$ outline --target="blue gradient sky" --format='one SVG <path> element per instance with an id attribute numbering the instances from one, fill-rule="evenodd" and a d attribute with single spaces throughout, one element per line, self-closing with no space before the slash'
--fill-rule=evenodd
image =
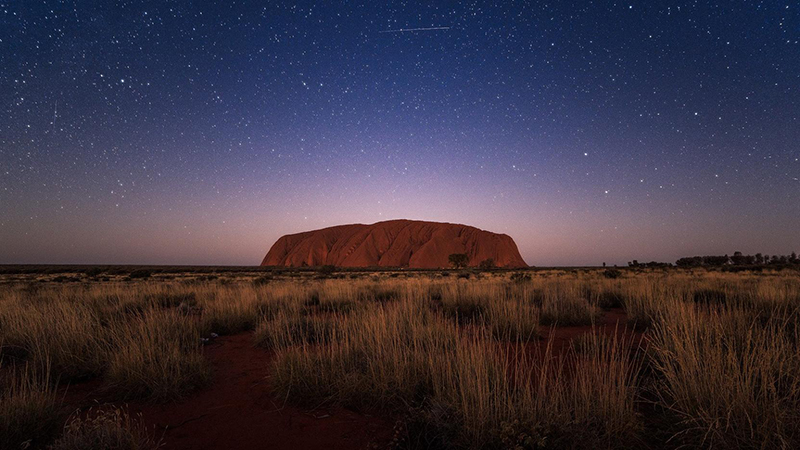
<path id="1" fill-rule="evenodd" d="M 463 223 L 513 236 L 529 265 L 624 264 L 632 259 L 670 261 L 686 255 L 741 252 L 786 253 L 800 249 L 800 9 L 792 2 L 497 2 L 296 2 L 89 2 L 0 2 L 0 263 L 257 264 L 279 235 L 334 225 L 405 218 Z M 450 29 L 409 32 L 384 31 L 434 26 Z"/>

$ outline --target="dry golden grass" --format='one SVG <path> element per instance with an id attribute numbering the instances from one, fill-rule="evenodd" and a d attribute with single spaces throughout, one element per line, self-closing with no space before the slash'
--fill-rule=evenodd
<path id="1" fill-rule="evenodd" d="M 276 354 L 269 375 L 280 399 L 315 406 L 325 403 L 375 409 L 402 419 L 397 439 L 405 447 L 574 448 L 673 447 L 732 448 L 797 448 L 800 444 L 800 277 L 797 272 L 733 273 L 698 271 L 623 271 L 619 278 L 606 278 L 600 270 L 530 271 L 529 277 L 501 272 L 460 277 L 430 273 L 408 276 L 377 272 L 356 278 L 318 279 L 311 274 L 288 273 L 270 277 L 155 277 L 141 280 L 58 284 L 49 282 L 0 284 L 0 338 L 3 362 L 0 440 L 5 446 L 31 436 L 43 442 L 64 419 L 54 393 L 55 384 L 101 376 L 104 388 L 120 397 L 165 401 L 189 394 L 212 376 L 203 355 L 201 337 L 252 331 L 254 343 Z M 562 351 L 545 344 L 542 325 L 585 326 L 596 324 L 606 309 L 621 307 L 642 335 L 646 351 L 637 351 L 637 341 L 591 328 Z M 99 422 L 75 421 L 59 443 L 109 439 L 145 443 L 143 448 L 154 443 L 120 412 Z"/>
<path id="2" fill-rule="evenodd" d="M 500 340 L 527 341 L 538 339 L 538 327 L 540 320 L 540 310 L 529 298 L 526 291 L 519 289 L 509 289 L 507 283 L 495 281 L 475 282 L 462 282 L 447 284 L 434 284 L 429 288 L 433 308 L 444 316 L 460 324 L 474 324 L 486 326 L 494 337 Z"/>
<path id="3" fill-rule="evenodd" d="M 0 339 L 3 343 L 3 357 L 27 362 L 36 370 L 41 371 L 45 366 L 53 373 L 53 380 L 69 382 L 103 374 L 112 392 L 122 397 L 144 397 L 161 400 L 177 397 L 204 383 L 208 379 L 209 373 L 201 354 L 200 332 L 196 320 L 179 308 L 193 293 L 177 289 L 173 293 L 163 286 L 142 285 L 134 289 L 121 290 L 118 286 L 101 285 L 87 291 L 42 291 L 26 296 L 22 290 L 13 290 L 0 300 Z"/>
<path id="4" fill-rule="evenodd" d="M 660 374 L 658 391 L 664 405 L 676 415 L 679 425 L 678 440 L 715 448 L 794 448 L 800 441 L 800 355 L 797 350 L 800 337 L 795 319 L 768 318 L 764 323 L 745 310 L 734 307 L 700 309 L 684 305 L 663 312 L 653 332 L 653 344 L 656 356 L 655 364 Z"/>
<path id="5" fill-rule="evenodd" d="M 65 416 L 54 387 L 49 378 L 49 373 L 45 367 L 44 372 L 37 372 L 32 368 L 18 370 L 14 368 L 0 368 L 0 428 L 0 449 L 39 448 L 48 443 L 56 434 Z"/>
<path id="6" fill-rule="evenodd" d="M 0 340 L 4 341 L 4 353 L 8 355 L 27 356 L 39 371 L 48 366 L 63 381 L 90 377 L 99 373 L 102 369 L 103 343 L 105 331 L 100 325 L 100 319 L 90 306 L 68 298 L 53 295 L 31 298 L 13 296 L 5 301 L 0 309 Z"/>
<path id="7" fill-rule="evenodd" d="M 272 371 L 273 382 L 280 392 L 307 403 L 326 401 L 357 407 L 379 406 L 393 411 L 415 410 L 418 421 L 424 420 L 429 439 L 470 447 L 501 445 L 513 435 L 521 439 L 550 440 L 565 445 L 611 445 L 618 441 L 628 443 L 636 436 L 634 389 L 637 370 L 616 341 L 596 350 L 554 361 L 549 352 L 534 362 L 523 353 L 499 347 L 492 336 L 492 327 L 471 329 L 468 333 L 460 332 L 458 323 L 435 313 L 420 299 L 409 299 L 402 302 L 374 307 L 364 314 L 340 319 L 341 332 L 326 346 L 287 346 L 280 350 Z M 572 440 L 580 430 L 580 440 Z"/>
<path id="8" fill-rule="evenodd" d="M 556 280 L 543 283 L 539 294 L 541 301 L 541 319 L 543 324 L 548 325 L 568 326 L 591 325 L 599 313 L 599 308 L 587 299 L 581 284 L 577 282 Z"/>
<path id="9" fill-rule="evenodd" d="M 202 355 L 200 334 L 196 323 L 189 317 L 174 311 L 149 310 L 124 322 L 115 322 L 110 328 L 111 341 L 110 346 L 113 350 L 107 355 L 108 363 L 106 377 L 108 388 L 117 396 L 124 398 L 146 398 L 162 401 L 182 396 L 207 382 L 210 376 L 207 364 Z"/>
<path id="10" fill-rule="evenodd" d="M 131 417 L 125 412 L 118 409 L 103 409 L 96 411 L 89 411 L 81 415 L 71 418 L 65 426 L 62 435 L 47 449 L 52 450 L 155 450 L 161 446 L 161 442 L 155 438 L 154 433 L 147 429 L 140 417 Z"/>

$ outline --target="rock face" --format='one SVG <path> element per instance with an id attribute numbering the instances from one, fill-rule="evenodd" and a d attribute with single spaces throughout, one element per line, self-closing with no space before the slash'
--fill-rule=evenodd
<path id="1" fill-rule="evenodd" d="M 469 259 L 468 266 L 478 266 L 482 261 L 491 258 L 498 267 L 516 268 L 527 267 L 511 237 L 504 234 L 498 234 L 459 224 L 404 220 L 390 220 L 369 225 L 359 224 L 335 226 L 318 230 L 282 236 L 271 248 L 261 263 L 262 266 L 310 266 L 333 265 L 341 267 L 386 267 L 439 268 L 450 267 L 448 256 L 455 253 L 465 253 Z"/>

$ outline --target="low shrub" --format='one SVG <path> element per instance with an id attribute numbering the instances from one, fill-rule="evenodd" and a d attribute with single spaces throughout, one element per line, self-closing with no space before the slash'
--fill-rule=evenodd
<path id="1" fill-rule="evenodd" d="M 337 270 L 336 266 L 332 265 L 324 265 L 320 267 L 319 267 L 317 271 L 320 275 L 329 275 L 333 274 Z"/>
<path id="2" fill-rule="evenodd" d="M 131 279 L 146 279 L 151 277 L 152 273 L 152 271 L 147 269 L 136 269 L 132 271 L 131 271 L 128 276 Z"/>
<path id="3" fill-rule="evenodd" d="M 273 277 L 269 275 L 265 275 L 255 278 L 252 282 L 254 286 L 262 286 L 266 285 L 272 281 L 273 281 Z"/>
<path id="4" fill-rule="evenodd" d="M 624 300 L 623 296 L 620 292 L 612 291 L 604 291 L 597 293 L 595 300 L 597 306 L 601 308 L 607 309 L 614 308 L 620 308 L 624 305 Z"/>
<path id="5" fill-rule="evenodd" d="M 512 274 L 511 273 L 510 279 L 512 282 L 521 283 L 525 282 L 529 282 L 533 279 L 532 278 L 531 274 L 527 273 L 520 272 L 516 272 Z"/>
<path id="6" fill-rule="evenodd" d="M 602 272 L 602 273 L 605 278 L 612 279 L 616 279 L 621 277 L 622 276 L 622 272 L 616 269 L 607 269 Z"/>

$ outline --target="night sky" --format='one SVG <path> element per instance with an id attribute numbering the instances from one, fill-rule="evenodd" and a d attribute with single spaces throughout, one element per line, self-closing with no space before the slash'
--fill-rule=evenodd
<path id="1" fill-rule="evenodd" d="M 279 235 L 335 225 L 404 218 L 462 223 L 513 236 L 527 262 L 534 265 L 624 264 L 632 259 L 674 262 L 679 256 L 741 252 L 786 253 L 800 249 L 800 5 L 796 1 L 464 2 L 226 2 L 0 1 L 0 263 L 258 264 Z"/>

